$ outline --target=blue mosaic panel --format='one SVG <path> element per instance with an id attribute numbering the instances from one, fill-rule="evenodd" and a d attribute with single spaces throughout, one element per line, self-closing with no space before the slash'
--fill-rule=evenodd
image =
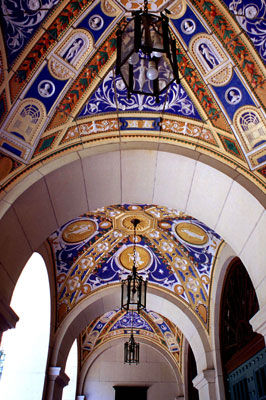
<path id="1" fill-rule="evenodd" d="M 133 324 L 133 329 L 140 329 L 148 331 L 153 332 L 153 330 L 144 318 L 136 312 L 133 312 L 133 316 L 131 312 L 128 312 L 119 319 L 113 326 L 110 331 L 114 331 L 120 329 L 130 329 Z"/>
<path id="2" fill-rule="evenodd" d="M 103 33 L 114 19 L 114 17 L 106 16 L 108 15 L 104 14 L 101 8 L 101 3 L 98 3 L 98 4 L 77 26 L 77 28 L 82 28 L 90 31 L 94 39 L 94 43 L 96 43 Z"/>
<path id="3" fill-rule="evenodd" d="M 200 120 L 199 114 L 182 85 L 178 85 L 174 82 L 171 86 L 168 92 L 166 104 L 164 106 L 166 93 L 164 93 L 159 96 L 159 103 L 151 96 L 146 96 L 134 94 L 129 100 L 128 97 L 127 90 L 121 77 L 113 77 L 113 71 L 110 71 L 96 91 L 92 95 L 82 110 L 78 117 L 82 117 L 109 112 L 116 112 L 118 109 L 120 112 L 127 111 L 137 111 L 158 112 L 165 111 L 163 112 L 189 117 Z M 117 97 L 114 88 L 114 82 L 116 86 Z"/>
<path id="4" fill-rule="evenodd" d="M 188 48 L 191 38 L 195 35 L 201 33 L 206 33 L 206 30 L 199 20 L 189 7 L 187 6 L 186 12 L 182 18 L 174 19 L 171 20 L 171 22 L 177 30 L 178 32 L 182 37 L 182 38 L 187 46 Z"/>
<path id="5" fill-rule="evenodd" d="M 40 25 L 43 20 L 49 12 L 60 0 L 20 0 L 16 1 L 6 0 L 1 0 L 1 18 L 2 32 L 6 46 L 7 57 L 8 59 L 8 64 L 11 65 L 14 61 L 20 52 L 32 37 Z"/>
<path id="6" fill-rule="evenodd" d="M 256 106 L 249 93 L 240 80 L 236 73 L 234 73 L 231 80 L 228 84 L 221 87 L 213 87 L 224 107 L 227 113 L 231 120 L 233 120 L 234 113 L 238 110 L 240 106 L 249 105 Z"/>
<path id="7" fill-rule="evenodd" d="M 224 0 L 224 2 L 228 7 L 230 11 L 235 17 L 239 24 L 249 37 L 262 59 L 266 62 L 266 4 L 265 0 Z"/>
<path id="8" fill-rule="evenodd" d="M 119 117 L 120 126 L 120 130 L 131 130 L 160 131 L 161 127 L 160 126 L 161 118 L 145 118 L 145 122 L 139 126 L 139 122 L 144 120 L 144 118 L 129 117 L 125 118 L 126 117 L 121 117 L 120 119 Z"/>
<path id="9" fill-rule="evenodd" d="M 46 64 L 45 66 L 39 74 L 37 78 L 27 92 L 24 98 L 35 98 L 41 101 L 45 106 L 48 114 L 56 99 L 57 100 L 58 96 L 68 81 L 59 80 L 55 79 L 50 73 Z"/>

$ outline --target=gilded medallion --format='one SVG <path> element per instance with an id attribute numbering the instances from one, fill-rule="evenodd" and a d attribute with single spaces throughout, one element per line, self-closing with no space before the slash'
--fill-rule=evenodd
<path id="1" fill-rule="evenodd" d="M 149 252 L 143 247 L 139 246 L 136 246 L 136 267 L 138 271 L 145 269 L 146 267 L 150 265 L 151 259 Z M 119 256 L 119 261 L 122 266 L 127 269 L 131 271 L 133 266 L 134 256 L 133 250 L 133 246 L 131 245 L 132 246 L 127 246 L 125 250 L 123 250 Z"/>
<path id="2" fill-rule="evenodd" d="M 175 227 L 175 230 L 178 236 L 183 240 L 193 245 L 197 245 L 200 246 L 206 244 L 208 240 L 208 236 L 206 232 L 200 227 L 199 226 L 192 223 L 186 222 L 182 222 Z"/>
<path id="3" fill-rule="evenodd" d="M 90 220 L 79 220 L 71 223 L 65 228 L 62 234 L 63 239 L 65 242 L 74 243 L 86 240 L 87 239 L 94 233 L 96 229 L 96 223 Z"/>

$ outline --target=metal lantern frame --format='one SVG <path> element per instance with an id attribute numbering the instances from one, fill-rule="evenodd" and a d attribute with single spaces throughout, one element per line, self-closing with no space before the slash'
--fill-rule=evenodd
<path id="1" fill-rule="evenodd" d="M 139 343 L 135 342 L 133 334 L 133 330 L 131 333 L 131 335 L 129 341 L 124 344 L 124 362 L 130 364 L 134 364 L 132 363 L 138 364 L 139 362 Z"/>
<path id="2" fill-rule="evenodd" d="M 131 310 L 136 311 L 139 313 L 141 309 L 146 309 L 146 299 L 147 285 L 147 281 L 143 279 L 140 275 L 137 274 L 136 261 L 136 227 L 141 221 L 137 219 L 134 219 L 131 221 L 134 227 L 134 234 L 133 238 L 134 242 L 133 247 L 133 264 L 132 273 L 125 279 L 121 281 L 121 308 L 127 311 Z"/>
<path id="3" fill-rule="evenodd" d="M 159 100 L 159 95 L 166 90 L 173 81 L 180 83 L 178 75 L 178 70 L 175 40 L 171 37 L 169 29 L 169 18 L 164 14 L 156 15 L 148 12 L 148 1 L 144 0 L 144 10 L 141 10 L 132 12 L 132 18 L 123 29 L 118 29 L 117 34 L 117 50 L 116 71 L 121 77 L 128 90 L 128 98 L 132 93 L 155 96 L 157 103 Z"/>

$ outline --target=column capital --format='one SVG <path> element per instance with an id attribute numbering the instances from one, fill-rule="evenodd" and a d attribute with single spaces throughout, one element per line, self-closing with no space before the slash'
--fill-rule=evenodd
<path id="1" fill-rule="evenodd" d="M 61 368 L 62 367 L 50 367 L 49 366 L 47 376 L 48 374 L 48 379 L 51 381 L 56 381 L 62 388 L 68 385 L 69 379 L 69 378 Z"/>
<path id="2" fill-rule="evenodd" d="M 206 385 L 210 383 L 214 383 L 215 381 L 215 370 L 213 369 L 207 369 L 209 370 L 204 370 L 193 379 L 193 384 L 195 388 L 199 390 Z"/>
<path id="3" fill-rule="evenodd" d="M 19 317 L 17 315 L 9 305 L 2 299 L 0 299 L 0 332 L 3 332 L 9 329 L 14 328 L 15 328 L 16 324 L 19 319 Z"/>
<path id="4" fill-rule="evenodd" d="M 264 336 L 265 344 L 266 342 L 266 317 L 265 319 L 266 311 L 266 304 L 261 308 L 259 310 L 249 321 L 252 326 L 253 330 L 254 331 Z"/>

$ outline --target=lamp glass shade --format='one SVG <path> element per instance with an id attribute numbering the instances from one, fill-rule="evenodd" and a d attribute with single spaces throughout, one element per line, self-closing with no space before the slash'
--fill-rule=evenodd
<path id="1" fill-rule="evenodd" d="M 146 308 L 146 298 L 147 282 L 143 280 L 142 276 L 136 275 L 134 278 L 134 275 L 129 275 L 126 279 L 121 281 L 121 308 L 127 311 L 131 310 L 139 312 L 142 309 Z"/>
<path id="2" fill-rule="evenodd" d="M 119 30 L 117 34 L 117 64 L 116 62 L 117 73 L 120 74 L 128 90 L 129 94 L 133 93 L 150 95 L 158 97 L 175 79 L 179 83 L 175 43 L 169 32 L 168 19 L 165 15 L 158 16 L 147 12 L 138 11 L 122 30 Z"/>

